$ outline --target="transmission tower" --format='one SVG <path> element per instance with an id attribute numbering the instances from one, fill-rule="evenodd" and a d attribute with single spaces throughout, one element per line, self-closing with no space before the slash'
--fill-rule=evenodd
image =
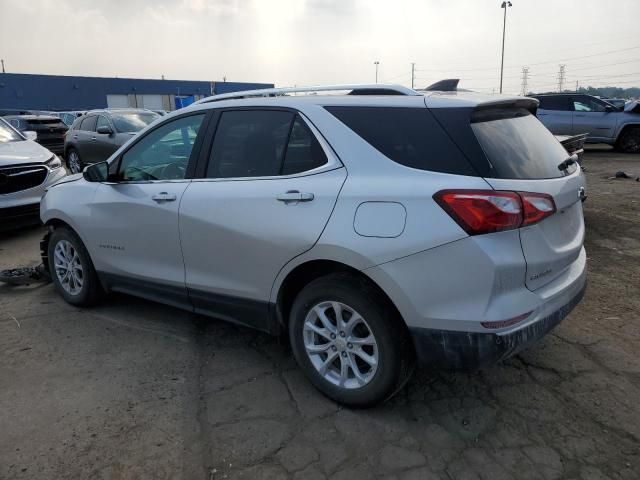
<path id="1" fill-rule="evenodd" d="M 558 79 L 558 92 L 562 92 L 564 87 L 565 77 L 565 69 L 566 65 L 564 64 L 560 64 L 559 67 L 559 71 L 557 79 Z"/>
<path id="2" fill-rule="evenodd" d="M 527 95 L 528 89 L 528 83 L 529 67 L 525 65 L 522 69 L 522 78 L 521 91 L 521 95 L 523 96 Z"/>

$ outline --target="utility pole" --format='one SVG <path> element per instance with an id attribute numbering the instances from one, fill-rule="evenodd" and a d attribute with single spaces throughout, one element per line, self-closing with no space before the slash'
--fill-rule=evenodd
<path id="1" fill-rule="evenodd" d="M 503 27 L 502 46 L 501 63 L 500 80 L 500 84 L 499 93 L 502 93 L 503 89 L 503 79 L 504 57 L 505 36 L 506 28 L 506 22 L 507 8 L 512 6 L 512 3 L 509 1 L 503 1 L 500 7 L 504 9 Z"/>
<path id="2" fill-rule="evenodd" d="M 4 59 L 0 59 L 0 61 L 2 69 L 2 73 L 5 73 Z"/>
<path id="3" fill-rule="evenodd" d="M 564 87 L 565 77 L 565 69 L 566 65 L 564 64 L 560 64 L 559 67 L 559 71 L 557 79 L 558 79 L 558 92 L 562 92 Z"/>
<path id="4" fill-rule="evenodd" d="M 522 97 L 527 95 L 528 87 L 528 81 L 529 67 L 525 65 L 522 69 L 522 78 L 521 93 Z"/>
<path id="5" fill-rule="evenodd" d="M 374 61 L 375 69 L 375 82 L 377 85 L 378 81 L 378 73 L 379 61 Z"/>
<path id="6" fill-rule="evenodd" d="M 579 82 L 580 81 L 576 80 L 576 84 L 575 91 L 578 92 L 579 88 Z"/>
<path id="7" fill-rule="evenodd" d="M 414 89 L 415 77 L 415 63 L 412 62 L 411 65 L 411 88 Z"/>

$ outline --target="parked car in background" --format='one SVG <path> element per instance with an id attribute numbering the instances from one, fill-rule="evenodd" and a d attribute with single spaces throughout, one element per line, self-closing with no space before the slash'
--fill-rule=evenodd
<path id="1" fill-rule="evenodd" d="M 63 178 L 66 173 L 58 156 L 37 143 L 28 139 L 22 134 L 0 118 L 0 230 L 12 229 L 27 224 L 40 222 L 39 213 L 40 200 L 46 188 Z"/>
<path id="2" fill-rule="evenodd" d="M 531 95 L 540 102 L 537 111 L 537 116 L 540 120 L 554 135 L 575 135 L 584 133 L 588 134 L 587 143 L 607 143 L 624 152 L 635 153 L 640 153 L 640 113 L 632 111 L 623 111 L 607 102 L 590 95 L 570 93 L 552 94 Z"/>
<path id="3" fill-rule="evenodd" d="M 37 136 L 35 140 L 49 150 L 57 154 L 62 154 L 64 151 L 64 138 L 68 128 L 66 124 L 59 118 L 51 115 L 10 115 L 3 118 L 13 127 L 22 132 L 33 131 Z"/>
<path id="4" fill-rule="evenodd" d="M 60 112 L 55 112 L 54 115 L 58 117 L 69 127 L 72 125 L 76 118 L 80 117 L 86 113 L 85 111 L 64 111 Z"/>
<path id="5" fill-rule="evenodd" d="M 627 100 L 623 99 L 613 99 L 605 98 L 601 100 L 613 105 L 619 109 L 621 110 L 624 109 L 625 103 L 626 105 Z"/>
<path id="6" fill-rule="evenodd" d="M 78 118 L 74 121 L 65 139 L 64 148 L 64 154 L 68 168 L 73 173 L 80 173 L 86 165 L 103 161 L 139 131 L 160 117 L 157 113 L 148 110 L 138 109 L 105 109 L 103 110 L 93 110 Z"/>
<path id="7" fill-rule="evenodd" d="M 392 85 L 260 90 L 220 95 L 201 100 L 150 125 L 110 158 L 51 188 L 41 202 L 41 218 L 49 228 L 41 247 L 56 290 L 72 305 L 91 306 L 107 290 L 125 292 L 256 328 L 288 339 L 300 368 L 317 388 L 338 402 L 364 407 L 385 400 L 398 391 L 410 375 L 415 358 L 424 364 L 460 368 L 477 368 L 512 356 L 556 327 L 581 299 L 587 282 L 583 216 L 584 176 L 572 157 L 532 113 L 538 103 L 530 98 L 453 93 L 420 92 Z M 354 93 L 345 95 L 322 95 L 338 91 Z M 290 96 L 299 91 L 317 95 Z"/>

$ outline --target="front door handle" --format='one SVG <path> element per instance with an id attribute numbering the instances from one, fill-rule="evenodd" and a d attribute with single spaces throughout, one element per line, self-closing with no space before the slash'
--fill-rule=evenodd
<path id="1" fill-rule="evenodd" d="M 95 135 L 94 137 L 93 135 L 91 138 L 92 141 L 95 141 L 96 139 Z"/>
<path id="2" fill-rule="evenodd" d="M 290 190 L 285 193 L 277 195 L 277 200 L 287 203 L 292 202 L 306 202 L 311 201 L 315 198 L 313 193 L 302 193 L 296 190 Z"/>
<path id="3" fill-rule="evenodd" d="M 156 194 L 151 197 L 153 201 L 159 202 L 157 203 L 175 201 L 177 197 L 176 196 L 175 194 L 169 194 L 166 192 L 161 192 L 158 194 Z"/>

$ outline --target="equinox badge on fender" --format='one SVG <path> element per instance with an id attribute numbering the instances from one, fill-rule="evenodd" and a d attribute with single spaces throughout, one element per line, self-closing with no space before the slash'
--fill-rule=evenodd
<path id="1" fill-rule="evenodd" d="M 587 199 L 586 190 L 584 186 L 582 186 L 578 188 L 578 198 L 583 202 Z"/>

